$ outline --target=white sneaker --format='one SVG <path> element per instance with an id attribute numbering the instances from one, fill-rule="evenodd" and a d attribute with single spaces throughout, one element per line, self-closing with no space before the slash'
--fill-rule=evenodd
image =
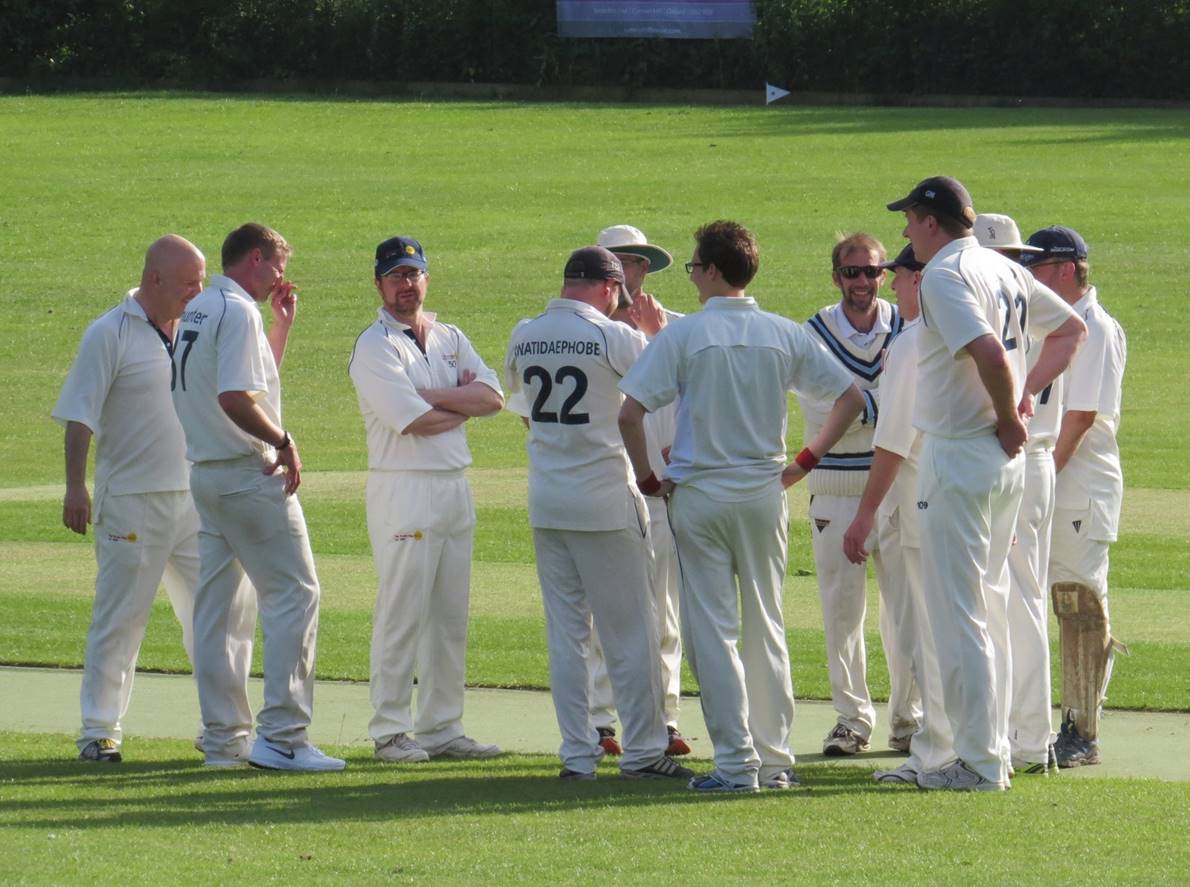
<path id="1" fill-rule="evenodd" d="M 396 763 L 417 763 L 429 761 L 429 754 L 406 733 L 398 733 L 382 743 L 376 743 L 374 756 L 377 760 Z"/>
<path id="2" fill-rule="evenodd" d="M 802 787 L 793 767 L 791 766 L 773 774 L 759 776 L 759 786 L 763 789 L 783 790 Z"/>
<path id="3" fill-rule="evenodd" d="M 906 762 L 893 770 L 876 770 L 873 775 L 874 781 L 879 784 L 894 784 L 917 785 L 918 770 Z"/>
<path id="4" fill-rule="evenodd" d="M 986 791 L 1004 791 L 1007 787 L 1002 783 L 986 779 L 960 759 L 939 770 L 919 773 L 916 780 L 918 786 L 923 789 L 930 790 Z"/>
<path id="5" fill-rule="evenodd" d="M 309 772 L 340 771 L 345 768 L 345 760 L 327 756 L 314 745 L 295 746 L 287 748 L 258 736 L 247 762 L 256 768 L 275 770 L 305 771 Z"/>
<path id="6" fill-rule="evenodd" d="M 230 768 L 247 766 L 249 757 L 249 746 L 246 740 L 241 740 L 228 747 L 212 752 L 204 752 L 204 766 L 211 768 Z"/>
<path id="7" fill-rule="evenodd" d="M 493 758 L 501 755 L 501 750 L 497 745 L 483 744 L 467 736 L 459 736 L 436 748 L 425 749 L 425 753 L 431 758 L 441 758 L 459 760 L 476 760 Z"/>
<path id="8" fill-rule="evenodd" d="M 825 738 L 823 744 L 823 755 L 831 757 L 850 756 L 869 750 L 869 741 L 859 734 L 838 722 Z"/>

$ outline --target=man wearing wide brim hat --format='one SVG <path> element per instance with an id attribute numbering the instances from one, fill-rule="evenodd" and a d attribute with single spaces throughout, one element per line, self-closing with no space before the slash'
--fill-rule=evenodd
<path id="1" fill-rule="evenodd" d="M 976 216 L 974 226 L 975 236 L 980 246 L 992 249 L 1015 261 L 1020 261 L 1023 253 L 1039 253 L 1043 250 L 1023 242 L 1016 222 L 1008 215 L 993 213 L 981 213 Z"/>
<path id="2" fill-rule="evenodd" d="M 678 606 L 678 574 L 675 549 L 670 535 L 664 500 L 647 499 L 652 530 L 651 535 L 654 556 L 650 570 L 658 619 L 665 714 L 669 744 L 666 753 L 672 756 L 689 754 L 690 749 L 677 727 L 680 692 L 681 645 Z M 672 264 L 672 255 L 663 248 L 649 243 L 644 233 L 632 225 L 613 225 L 600 231 L 597 243 L 615 254 L 621 261 L 625 277 L 625 289 L 633 303 L 630 307 L 623 304 L 610 316 L 637 329 L 641 306 L 654 298 L 642 290 L 648 272 L 664 270 Z M 593 633 L 589 659 L 591 674 L 591 719 L 599 732 L 602 746 L 608 754 L 620 754 L 620 747 L 615 735 L 615 712 L 610 683 L 597 634 Z M 664 473 L 664 454 L 672 444 L 676 427 L 676 404 L 671 404 L 646 416 L 646 427 L 651 461 L 658 476 Z M 676 319 L 681 314 L 661 309 L 668 320 Z"/>

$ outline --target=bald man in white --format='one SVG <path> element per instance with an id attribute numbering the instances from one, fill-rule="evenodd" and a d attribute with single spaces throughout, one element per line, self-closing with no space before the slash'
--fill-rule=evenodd
<path id="1" fill-rule="evenodd" d="M 63 506 L 63 525 L 83 536 L 93 524 L 98 568 L 92 618 L 88 633 L 81 693 L 82 729 L 77 743 L 82 761 L 120 763 L 121 721 L 129 705 L 136 662 L 154 597 L 163 579 L 181 629 L 188 657 L 192 652 L 192 606 L 199 565 L 197 543 L 199 521 L 190 494 L 183 433 L 170 399 L 172 349 L 176 322 L 186 304 L 203 288 L 205 257 L 192 243 L 172 233 L 153 242 L 146 254 L 140 285 L 88 327 L 52 415 L 65 429 L 66 491 Z M 94 498 L 86 487 L 86 465 L 92 437 L 96 440 Z"/>

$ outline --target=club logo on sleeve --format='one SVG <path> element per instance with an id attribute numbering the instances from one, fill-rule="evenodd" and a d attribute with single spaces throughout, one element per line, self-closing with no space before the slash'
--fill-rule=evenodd
<path id="1" fill-rule="evenodd" d="M 1071 522 L 1076 534 L 1080 532 L 1081 530 L 1082 519 Z"/>
<path id="2" fill-rule="evenodd" d="M 392 536 L 393 541 L 397 542 L 420 541 L 425 537 L 421 529 L 416 531 L 403 533 L 397 533 Z"/>
<path id="3" fill-rule="evenodd" d="M 817 528 L 820 533 L 824 531 L 826 527 L 830 525 L 830 520 L 824 519 L 815 519 L 814 522 Z"/>
<path id="4" fill-rule="evenodd" d="M 917 503 L 917 508 L 923 511 L 928 509 L 928 501 L 924 500 L 919 500 Z"/>

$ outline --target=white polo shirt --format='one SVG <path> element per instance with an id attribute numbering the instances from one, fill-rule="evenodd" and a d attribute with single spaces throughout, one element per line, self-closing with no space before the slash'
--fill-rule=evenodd
<path id="1" fill-rule="evenodd" d="M 95 435 L 95 469 L 93 490 L 96 503 L 105 493 L 117 494 L 189 490 L 189 472 L 182 429 L 170 401 L 170 355 L 162 333 L 148 319 L 132 289 L 121 303 L 89 324 L 51 416 L 63 426 L 72 421 L 86 425 Z"/>
<path id="2" fill-rule="evenodd" d="M 886 351 L 881 379 L 881 415 L 875 430 L 873 445 L 898 455 L 904 460 L 892 485 L 878 509 L 878 514 L 887 520 L 898 511 L 902 545 L 920 548 L 920 521 L 916 506 L 918 462 L 924 439 L 913 425 L 917 386 L 918 337 L 921 326 L 919 318 L 907 323 Z"/>
<path id="3" fill-rule="evenodd" d="M 359 335 L 349 362 L 348 371 L 354 385 L 367 432 L 370 471 L 463 469 L 472 463 L 464 426 L 429 436 L 402 433 L 414 420 L 433 409 L 418 393 L 418 389 L 458 387 L 463 371 L 471 371 L 477 381 L 501 393 L 496 373 L 486 366 L 464 334 L 455 326 L 437 321 L 435 313 L 423 312 L 428 325 L 424 355 L 411 335 L 413 330 L 380 307 L 377 320 Z"/>
<path id="4" fill-rule="evenodd" d="M 920 431 L 946 438 L 969 438 L 995 432 L 996 418 L 992 402 L 981 381 L 975 363 L 963 348 L 975 339 L 991 333 L 1002 342 L 1014 377 L 1015 402 L 1021 399 L 1026 372 L 1026 332 L 1041 340 L 1074 314 L 1066 303 L 1025 269 L 992 250 L 980 247 L 973 236 L 948 242 L 925 266 L 920 287 L 922 329 L 919 335 L 919 387 L 914 420 Z"/>
<path id="5" fill-rule="evenodd" d="M 627 489 L 636 494 L 627 456 L 617 427 L 622 398 L 617 384 L 649 344 L 642 333 L 608 318 L 588 304 L 570 299 L 553 299 L 540 316 L 520 323 L 513 331 L 505 359 L 505 384 L 509 393 L 508 408 L 529 419 L 529 521 L 533 528 L 593 531 L 619 530 L 635 526 L 639 518 L 628 506 Z"/>
<path id="6" fill-rule="evenodd" d="M 172 399 L 186 436 L 187 456 L 194 463 L 260 455 L 272 459 L 276 451 L 268 444 L 236 426 L 219 405 L 218 394 L 231 390 L 250 393 L 272 422 L 282 427 L 279 375 L 257 302 L 233 280 L 221 275 L 211 275 L 207 287 L 189 303 L 181 318 L 174 352 L 175 380 Z"/>
<path id="7" fill-rule="evenodd" d="M 1123 479 L 1117 440 L 1121 411 L 1122 384 L 1127 354 L 1126 337 L 1121 327 L 1100 305 L 1093 286 L 1072 308 L 1087 324 L 1088 338 L 1063 375 L 1066 386 L 1062 410 L 1096 411 L 1096 418 L 1078 448 L 1057 477 L 1056 506 L 1062 508 L 1091 509 L 1090 538 L 1110 542 L 1116 541 L 1123 494 Z"/>
<path id="8" fill-rule="evenodd" d="M 778 478 L 786 463 L 787 391 L 794 390 L 819 400 L 836 400 L 852 383 L 851 375 L 794 321 L 760 310 L 754 298 L 746 297 L 710 297 L 701 311 L 678 320 L 663 329 L 619 386 L 651 412 L 679 398 L 675 438 L 666 477 L 678 484 L 689 484 L 710 496 L 737 502 L 757 495 Z"/>

